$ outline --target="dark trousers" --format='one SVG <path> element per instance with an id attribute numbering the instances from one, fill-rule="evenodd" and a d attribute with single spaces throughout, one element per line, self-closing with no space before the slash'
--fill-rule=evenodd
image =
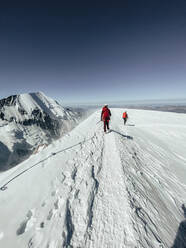
<path id="1" fill-rule="evenodd" d="M 127 118 L 123 118 L 124 122 L 124 126 L 126 124 Z"/>
<path id="2" fill-rule="evenodd" d="M 104 120 L 104 132 L 106 132 L 106 129 L 109 130 L 109 120 Z"/>

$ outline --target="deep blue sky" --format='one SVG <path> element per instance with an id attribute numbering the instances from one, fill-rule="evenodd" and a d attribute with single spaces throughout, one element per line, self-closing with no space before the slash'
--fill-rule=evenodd
<path id="1" fill-rule="evenodd" d="M 186 93 L 186 0 L 180 0 L 127 0 L 110 2 L 106 1 L 88 1 L 84 2 L 78 1 L 50 1 L 36 4 L 32 1 L 25 1 L 21 4 L 16 3 L 6 6 L 1 4 L 0 13 L 0 98 L 19 93 L 42 91 L 47 95 L 65 102 L 85 102 L 129 100 L 184 98 Z"/>

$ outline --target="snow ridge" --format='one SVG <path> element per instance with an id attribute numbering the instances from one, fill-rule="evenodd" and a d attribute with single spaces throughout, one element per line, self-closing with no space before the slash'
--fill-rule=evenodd
<path id="1" fill-rule="evenodd" d="M 74 232 L 74 226 L 72 220 L 72 216 L 69 204 L 69 200 L 67 200 L 66 208 L 66 212 L 65 223 L 67 232 L 65 240 L 63 244 L 63 247 L 69 247 L 71 242 L 72 237 Z"/>
<path id="2" fill-rule="evenodd" d="M 96 112 L 67 134 L 60 139 L 54 142 L 15 168 L 0 175 L 0 185 L 9 180 L 31 166 L 40 162 L 40 166 L 30 169 L 28 173 L 24 173 L 9 184 L 7 190 L 0 192 L 0 231 L 1 235 L 0 246 L 8 248 L 23 248 L 27 247 L 34 248 L 56 248 L 60 247 L 69 248 L 135 248 L 166 248 L 171 247 L 176 248 L 185 246 L 184 232 L 185 222 L 183 218 L 183 211 L 185 216 L 186 185 L 182 179 L 185 171 L 185 128 L 182 124 L 186 122 L 186 117 L 174 118 L 175 114 L 168 114 L 164 120 L 159 112 L 150 114 L 146 111 L 131 110 L 130 115 L 131 119 L 137 122 L 130 121 L 127 126 L 123 126 L 121 109 L 112 109 L 111 132 L 104 134 L 102 123 L 98 123 L 100 116 L 100 111 Z M 175 133 L 178 144 L 174 145 L 175 138 L 170 135 L 174 130 L 175 125 L 179 125 Z M 154 119 L 161 123 L 154 127 Z M 177 124 L 170 124 L 170 120 L 177 120 Z M 7 221 L 8 215 L 11 225 Z M 148 119 L 148 129 L 146 125 Z"/>

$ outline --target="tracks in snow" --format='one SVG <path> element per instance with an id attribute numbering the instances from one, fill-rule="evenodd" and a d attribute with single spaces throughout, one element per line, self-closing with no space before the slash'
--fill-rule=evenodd
<path id="1" fill-rule="evenodd" d="M 181 200 L 167 183 L 167 176 L 175 183 L 175 179 L 163 169 L 162 156 L 160 160 L 150 151 L 142 149 L 136 142 L 126 135 L 122 135 L 123 131 L 119 130 L 105 135 L 99 130 L 77 149 L 75 148 L 71 159 L 64 160 L 63 154 L 55 156 L 56 161 L 62 161 L 62 167 L 56 172 L 56 177 L 52 179 L 50 190 L 41 201 L 39 205 L 24 214 L 25 216 L 17 227 L 16 234 L 20 240 L 22 236 L 26 237 L 28 248 L 103 248 L 129 248 L 170 247 L 170 243 L 172 231 L 171 226 L 175 221 L 174 212 L 175 202 L 181 203 Z M 165 227 L 162 231 L 162 226 Z"/>
<path id="2" fill-rule="evenodd" d="M 94 134 L 92 138 L 82 145 L 79 151 L 76 151 L 76 156 L 67 162 L 67 166 L 62 168 L 55 180 L 51 181 L 51 193 L 49 193 L 47 199 L 43 200 L 42 207 L 35 210 L 37 219 L 34 229 L 35 229 L 34 234 L 29 240 L 28 247 L 32 248 L 53 247 L 85 247 L 86 243 L 86 240 L 90 238 L 90 233 L 94 214 L 93 210 L 95 197 L 98 191 L 99 184 L 97 178 L 97 176 L 101 170 L 102 164 L 102 158 L 104 143 L 103 137 L 100 132 L 98 135 Z M 41 213 L 48 213 L 47 215 Z M 42 229 L 40 227 L 42 222 Z"/>
<path id="3" fill-rule="evenodd" d="M 74 187 L 70 193 L 67 201 L 66 214 L 63 235 L 64 238 L 63 247 L 89 247 L 94 248 L 101 247 L 134 247 L 133 227 L 130 218 L 130 208 L 122 171 L 122 167 L 116 145 L 114 136 L 112 133 L 107 136 L 103 136 L 102 131 L 91 140 L 90 146 L 83 147 L 76 161 L 76 165 L 79 165 L 73 170 L 72 177 L 74 181 Z M 79 159 L 84 157 L 85 159 Z"/>
<path id="4" fill-rule="evenodd" d="M 119 154 L 115 142 L 114 134 L 112 133 L 103 137 L 103 134 L 99 133 L 92 141 L 90 154 L 83 163 L 77 162 L 80 165 L 78 170 L 76 170 L 75 187 L 68 199 L 67 218 L 66 225 L 65 242 L 63 243 L 63 247 L 89 247 L 93 248 L 102 247 L 135 247 L 135 239 L 133 235 L 133 228 L 130 216 L 130 208 L 127 191 L 124 182 L 124 177 Z M 83 149 L 81 153 L 85 152 Z M 81 179 L 83 175 L 84 180 Z M 93 151 L 93 146 L 95 150 Z"/>
<path id="5" fill-rule="evenodd" d="M 111 134 L 105 136 L 105 144 L 103 153 L 102 168 L 98 176 L 99 186 L 98 193 L 95 200 L 94 207 L 94 216 L 92 223 L 91 238 L 87 240 L 86 247 L 93 247 L 91 248 L 102 247 L 134 247 L 133 239 L 134 240 L 132 229 L 132 224 L 130 221 L 130 207 L 128 203 L 127 196 L 127 192 L 124 184 L 124 180 L 123 176 L 121 163 L 117 148 L 115 144 L 115 139 L 113 133 L 109 133 Z"/>
<path id="6" fill-rule="evenodd" d="M 176 229 L 175 209 L 179 209 L 182 204 L 182 196 L 181 192 L 185 192 L 175 177 L 168 169 L 166 157 L 165 158 L 164 153 L 160 147 L 156 147 L 156 150 L 148 146 L 146 150 L 141 148 L 139 144 L 134 141 L 127 140 L 120 136 L 120 138 L 116 139 L 120 154 L 128 197 L 132 211 L 131 218 L 133 223 L 133 227 L 137 244 L 136 247 L 167 248 L 171 246 L 173 241 L 172 238 L 172 234 L 175 233 L 174 228 Z M 159 153 L 159 158 L 154 154 Z M 176 186 L 176 191 L 174 188 L 174 183 Z M 120 131 L 117 133 L 121 133 L 121 129 Z"/>
<path id="7" fill-rule="evenodd" d="M 130 218 L 130 207 L 126 188 L 124 182 L 125 182 L 119 155 L 115 142 L 115 138 L 113 133 L 104 136 L 100 129 L 97 134 L 95 133 L 91 140 L 84 144 L 73 159 L 69 163 L 68 171 L 62 171 L 57 178 L 53 181 L 50 196 L 54 200 L 46 199 L 42 204 L 42 209 L 36 209 L 35 214 L 37 220 L 35 226 L 35 234 L 29 239 L 28 248 L 45 247 L 62 247 L 67 248 L 71 247 L 75 248 L 82 247 L 98 248 L 107 247 L 134 247 L 133 227 Z M 42 215 L 42 210 L 48 212 L 47 216 Z"/>
<path id="8" fill-rule="evenodd" d="M 65 242 L 63 243 L 63 247 L 86 247 L 87 240 L 91 239 L 91 233 L 92 223 L 94 216 L 94 212 L 93 210 L 95 202 L 95 198 L 98 192 L 99 183 L 97 178 L 102 168 L 102 156 L 103 152 L 104 142 L 101 136 L 95 134 L 95 135 L 91 141 L 88 145 L 83 147 L 79 155 L 76 160 L 76 164 L 75 177 L 73 172 L 74 186 L 68 198 L 69 203 L 68 208 L 68 216 L 71 216 L 70 221 L 71 222 L 70 226 L 73 226 L 73 233 L 70 229 L 70 239 L 66 240 L 69 235 L 69 229 L 68 227 L 69 223 L 67 220 L 64 227 L 66 231 L 64 231 Z"/>

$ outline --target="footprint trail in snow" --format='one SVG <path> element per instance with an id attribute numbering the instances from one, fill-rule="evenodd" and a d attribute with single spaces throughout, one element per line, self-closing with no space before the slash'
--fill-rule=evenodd
<path id="1" fill-rule="evenodd" d="M 149 111 L 129 110 L 130 119 L 135 120 L 135 125 L 129 125 L 124 126 L 121 118 L 123 109 L 111 109 L 112 113 L 111 126 L 112 131 L 106 134 L 103 133 L 102 123 L 97 123 L 100 117 L 100 111 L 96 112 L 65 136 L 22 163 L 0 179 L 1 186 L 23 170 L 42 160 L 41 166 L 34 167 L 11 182 L 6 190 L 0 192 L 0 246 L 8 248 L 56 248 L 60 247 L 87 248 L 142 248 L 156 248 L 171 247 L 178 234 L 179 225 L 185 219 L 181 206 L 186 203 L 186 185 L 184 180 L 186 176 L 186 162 L 185 154 L 186 146 L 184 141 L 186 137 L 185 116 L 174 118 L 174 113 L 165 113 Z M 171 136 L 172 132 L 177 138 L 175 145 L 175 136 Z M 175 118 L 176 122 L 172 123 Z"/>

